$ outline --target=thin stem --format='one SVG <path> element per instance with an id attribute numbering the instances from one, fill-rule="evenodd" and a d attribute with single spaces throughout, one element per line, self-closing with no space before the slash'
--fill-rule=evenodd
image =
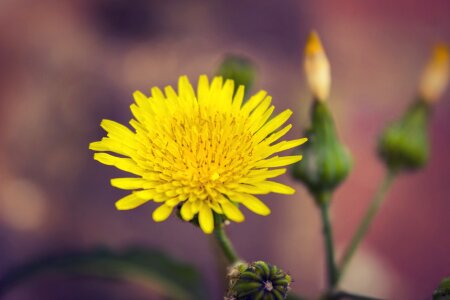
<path id="1" fill-rule="evenodd" d="M 240 260 L 240 259 L 235 250 L 231 242 L 225 232 L 223 228 L 223 225 L 216 226 L 214 231 L 214 235 L 217 241 L 220 248 L 223 252 L 227 259 L 230 264 L 232 264 Z"/>
<path id="2" fill-rule="evenodd" d="M 329 213 L 329 201 L 322 201 L 320 205 L 322 221 L 323 225 L 323 232 L 325 248 L 326 256 L 327 268 L 328 280 L 328 284 L 330 288 L 334 287 L 337 281 L 338 277 L 338 271 L 336 266 L 335 259 L 333 241 L 332 226 L 331 228 Z"/>
<path id="3" fill-rule="evenodd" d="M 375 216 L 379 210 L 384 200 L 387 193 L 395 178 L 395 172 L 389 170 L 386 174 L 383 180 L 375 194 L 370 205 L 365 214 L 354 235 L 345 251 L 339 268 L 340 274 L 338 281 L 341 279 L 348 266 L 351 259 L 368 231 L 373 220 Z"/>

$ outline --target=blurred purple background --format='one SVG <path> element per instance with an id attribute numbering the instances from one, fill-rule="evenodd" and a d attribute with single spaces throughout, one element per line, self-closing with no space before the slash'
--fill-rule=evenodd
<path id="1" fill-rule="evenodd" d="M 158 225 L 151 220 L 152 203 L 128 212 L 115 211 L 114 202 L 125 194 L 109 186 L 109 179 L 122 173 L 94 162 L 87 144 L 104 136 L 99 124 L 104 117 L 126 123 L 132 117 L 128 108 L 134 90 L 148 91 L 150 87 L 175 84 L 179 75 L 188 74 L 194 83 L 199 74 L 213 74 L 225 53 L 243 54 L 258 64 L 259 74 L 254 89 L 267 89 L 273 97 L 278 112 L 286 108 L 294 109 L 292 137 L 300 136 L 308 121 L 310 99 L 301 65 L 304 42 L 311 29 L 318 29 L 332 65 L 333 83 L 331 104 L 340 134 L 354 155 L 355 167 L 349 179 L 337 192 L 332 206 L 337 248 L 342 250 L 350 238 L 383 174 L 383 168 L 375 153 L 377 136 L 387 122 L 399 116 L 413 98 L 420 73 L 434 42 L 450 42 L 450 2 L 446 0 L 426 1 L 356 1 L 302 1 L 286 0 L 243 1 L 47 0 L 1 0 L 0 8 L 0 275 L 11 266 L 43 253 L 105 245 L 119 249 L 135 244 L 158 247 L 199 267 L 205 276 L 213 299 L 222 299 L 222 281 L 218 276 L 209 238 L 199 230 L 173 217 Z M 343 287 L 349 290 L 390 299 L 423 299 L 428 298 L 442 277 L 450 275 L 450 155 L 450 92 L 446 93 L 436 107 L 431 127 L 432 151 L 431 161 L 424 171 L 401 177 L 396 183 L 344 280 Z M 265 259 L 289 271 L 294 279 L 293 291 L 315 296 L 325 285 L 323 250 L 318 212 L 304 188 L 285 176 L 285 180 L 295 186 L 298 191 L 294 196 L 264 196 L 273 212 L 268 218 L 247 214 L 245 223 L 228 227 L 238 252 L 247 260 Z M 53 276 L 30 281 L 10 293 L 6 299 L 157 299 L 138 286 L 89 280 L 71 281 Z"/>

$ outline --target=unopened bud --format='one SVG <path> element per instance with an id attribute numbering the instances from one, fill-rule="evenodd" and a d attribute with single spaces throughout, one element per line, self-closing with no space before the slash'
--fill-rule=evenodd
<path id="1" fill-rule="evenodd" d="M 282 270 L 275 266 L 262 261 L 258 261 L 250 264 L 240 263 L 234 266 L 229 273 L 229 279 L 230 283 L 226 299 L 235 300 L 246 300 L 250 299 L 261 300 L 267 299 L 282 300 L 286 299 L 291 281 L 291 277 Z"/>
<path id="2" fill-rule="evenodd" d="M 319 37 L 315 31 L 312 31 L 309 36 L 305 49 L 304 67 L 309 87 L 315 99 L 321 101 L 326 101 L 329 96 L 331 82 L 330 67 L 328 60 Z"/>
<path id="3" fill-rule="evenodd" d="M 337 135 L 334 122 L 332 116 L 325 103 L 315 101 L 312 110 L 312 124 L 310 129 L 306 132 L 309 142 L 303 146 L 301 152 L 303 159 L 301 164 L 297 163 L 292 167 L 292 173 L 295 178 L 303 182 L 307 187 L 311 193 L 319 203 L 328 201 L 330 195 L 333 191 L 348 175 L 352 167 L 352 160 L 348 150 L 340 141 Z"/>
<path id="4" fill-rule="evenodd" d="M 409 109 L 401 119 L 388 125 L 381 135 L 379 142 L 378 150 L 381 157 L 391 171 L 412 170 L 418 169 L 424 166 L 428 160 L 429 154 L 429 143 L 428 139 L 427 126 L 430 113 L 430 107 L 422 101 L 416 101 Z"/>

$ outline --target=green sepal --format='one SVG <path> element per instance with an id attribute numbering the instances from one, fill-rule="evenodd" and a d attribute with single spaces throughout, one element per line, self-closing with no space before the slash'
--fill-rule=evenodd
<path id="1" fill-rule="evenodd" d="M 338 186 L 345 180 L 352 168 L 352 159 L 345 145 L 341 143 L 338 137 L 332 116 L 326 104 L 315 100 L 312 108 L 311 125 L 310 129 L 306 131 L 306 135 L 309 139 L 308 143 L 303 146 L 299 153 L 303 155 L 303 160 L 293 165 L 291 170 L 294 178 L 304 183 L 310 192 L 319 203 L 326 202 L 331 198 L 330 195 L 334 190 Z"/>
<path id="2" fill-rule="evenodd" d="M 388 125 L 382 133 L 379 140 L 378 151 L 381 158 L 385 163 L 389 169 L 395 172 L 407 170 L 416 170 L 425 166 L 429 158 L 429 141 L 427 129 L 430 115 L 430 106 L 423 101 L 419 100 L 411 105 L 402 118 Z"/>

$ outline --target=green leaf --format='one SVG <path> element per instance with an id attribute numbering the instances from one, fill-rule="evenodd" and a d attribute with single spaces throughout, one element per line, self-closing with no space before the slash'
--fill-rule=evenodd
<path id="1" fill-rule="evenodd" d="M 77 251 L 60 255 L 50 255 L 38 258 L 13 268 L 0 279 L 0 298 L 11 289 L 26 280 L 43 274 L 56 273 L 63 273 L 67 275 L 80 275 L 111 279 L 120 279 L 143 284 L 157 291 L 169 299 L 207 299 L 200 275 L 192 266 L 175 260 L 162 252 L 154 249 L 132 248 L 122 252 L 115 252 L 106 248 L 87 251 Z"/>

